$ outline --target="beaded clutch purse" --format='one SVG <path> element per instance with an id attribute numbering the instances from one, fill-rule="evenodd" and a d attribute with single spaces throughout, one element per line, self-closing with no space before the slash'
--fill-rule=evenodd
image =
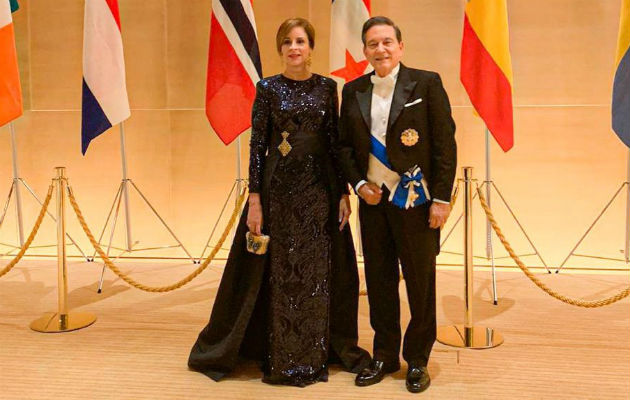
<path id="1" fill-rule="evenodd" d="M 265 254 L 267 251 L 270 238 L 268 235 L 263 235 L 257 236 L 248 231 L 246 234 L 246 248 L 248 252 L 259 255 Z"/>

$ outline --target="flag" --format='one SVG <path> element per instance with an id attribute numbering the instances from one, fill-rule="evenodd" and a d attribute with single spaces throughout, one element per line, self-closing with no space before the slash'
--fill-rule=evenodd
<path id="1" fill-rule="evenodd" d="M 332 0 L 331 17 L 330 54 L 330 67 L 331 75 L 340 78 L 343 82 L 348 82 L 364 74 L 369 65 L 363 54 L 363 44 L 361 39 L 362 27 L 366 20 L 370 19 L 370 0 Z"/>
<path id="2" fill-rule="evenodd" d="M 22 97 L 16 51 L 14 30 L 12 20 L 10 3 L 6 0 L 0 0 L 0 105 L 0 127 L 22 115 L 23 110 L 22 101 Z"/>
<path id="3" fill-rule="evenodd" d="M 255 86 L 262 77 L 262 70 L 252 3 L 253 0 L 212 0 L 211 28 L 209 46 L 206 91 L 206 115 L 213 129 L 225 144 L 229 144 L 251 125 L 251 111 L 256 92 Z"/>
<path id="4" fill-rule="evenodd" d="M 86 153 L 89 143 L 99 135 L 111 127 L 127 119 L 130 115 L 130 111 L 126 87 L 124 57 L 123 52 L 119 12 L 117 0 L 85 0 L 83 51 L 82 122 L 81 134 L 82 138 L 82 154 Z"/>
<path id="5" fill-rule="evenodd" d="M 505 0 L 467 0 L 465 11 L 461 55 L 460 78 L 476 111 L 484 121 L 487 127 L 502 149 L 506 152 L 513 147 L 512 73 L 511 58 L 509 50 L 509 39 L 507 6 Z"/>
<path id="6" fill-rule="evenodd" d="M 612 113 L 612 128 L 626 146 L 630 147 L 630 43 L 630 0 L 622 0 L 619 34 L 618 39 L 616 62 L 616 71 L 613 86 Z"/>

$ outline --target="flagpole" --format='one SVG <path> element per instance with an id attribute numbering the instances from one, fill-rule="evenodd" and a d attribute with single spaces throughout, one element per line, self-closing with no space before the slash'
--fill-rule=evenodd
<path id="1" fill-rule="evenodd" d="M 625 250 L 624 254 L 626 263 L 630 262 L 630 201 L 630 149 L 628 149 L 627 156 L 628 161 L 627 162 L 626 195 L 627 193 L 626 208 L 626 227 L 625 246 Z"/>
<path id="2" fill-rule="evenodd" d="M 20 191 L 19 186 L 19 175 L 17 157 L 17 151 L 15 133 L 14 123 L 10 121 L 9 125 L 11 142 L 12 151 L 13 173 L 13 184 L 15 192 L 16 198 L 16 207 L 19 239 L 20 243 L 20 247 L 23 247 L 24 243 L 23 223 L 22 208 Z"/>
<path id="3" fill-rule="evenodd" d="M 237 138 L 237 144 L 236 149 L 237 153 L 236 156 L 236 160 L 237 166 L 236 164 L 237 180 L 237 194 L 235 198 L 236 204 L 238 203 L 238 199 L 242 189 L 241 174 L 241 139 L 240 134 Z"/>
<path id="4" fill-rule="evenodd" d="M 125 135 L 123 122 L 122 121 L 119 123 L 121 147 L 122 172 L 123 178 L 123 194 L 125 209 L 126 234 L 127 242 L 127 251 L 131 251 L 132 247 L 131 224 L 129 202 L 128 186 L 127 163 L 125 148 Z"/>
<path id="5" fill-rule="evenodd" d="M 490 188 L 491 176 L 490 151 L 490 138 L 489 131 L 486 127 L 485 132 L 485 144 L 486 166 L 485 175 L 486 193 L 486 198 L 488 207 L 491 207 L 491 192 Z M 490 221 L 486 218 L 486 254 L 488 260 L 492 257 L 492 247 L 491 226 Z"/>
<path id="6" fill-rule="evenodd" d="M 492 283 L 493 295 L 493 301 L 494 305 L 498 304 L 496 280 L 496 273 L 495 262 L 493 253 L 492 238 L 492 228 L 489 220 L 486 216 L 486 256 L 491 262 Z M 491 174 L 490 151 L 490 133 L 487 127 L 485 129 L 486 165 L 486 177 L 485 182 L 486 196 L 488 207 L 491 208 Z"/>

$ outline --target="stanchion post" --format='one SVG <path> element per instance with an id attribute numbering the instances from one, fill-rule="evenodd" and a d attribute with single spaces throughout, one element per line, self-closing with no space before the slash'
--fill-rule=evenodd
<path id="1" fill-rule="evenodd" d="M 95 322 L 96 318 L 93 314 L 81 312 L 77 312 L 69 313 L 67 301 L 67 272 L 65 218 L 65 194 L 67 190 L 67 179 L 65 175 L 65 167 L 55 167 L 57 174 L 54 180 L 56 187 L 57 223 L 57 243 L 58 257 L 57 261 L 58 267 L 58 312 L 48 312 L 38 319 L 32 322 L 30 326 L 33 330 L 46 333 L 65 332 L 80 329 L 88 326 Z"/>
<path id="2" fill-rule="evenodd" d="M 464 325 L 438 326 L 437 333 L 437 340 L 446 345 L 462 348 L 483 349 L 495 347 L 503 343 L 503 338 L 500 333 L 491 328 L 478 326 L 474 326 L 473 311 L 473 242 L 472 237 L 473 233 L 472 206 L 472 185 L 473 179 L 472 177 L 473 167 L 463 167 L 464 193 L 465 204 L 464 205 L 464 219 L 465 223 L 464 232 L 464 257 L 465 279 L 465 291 L 464 289 L 466 312 Z"/>
<path id="3" fill-rule="evenodd" d="M 65 168 L 61 167 L 57 167 L 56 189 L 57 241 L 58 289 L 58 308 L 61 327 L 67 326 L 67 316 L 68 312 L 67 305 L 67 264 L 66 253 L 65 230 L 65 197 L 64 195 L 67 183 L 65 176 Z"/>
<path id="4" fill-rule="evenodd" d="M 466 313 L 465 328 L 473 327 L 473 264 L 473 235 L 472 228 L 473 224 L 472 217 L 472 167 L 466 167 L 463 169 L 464 179 L 464 197 L 465 201 L 464 208 L 464 250 L 465 282 L 465 295 Z"/>

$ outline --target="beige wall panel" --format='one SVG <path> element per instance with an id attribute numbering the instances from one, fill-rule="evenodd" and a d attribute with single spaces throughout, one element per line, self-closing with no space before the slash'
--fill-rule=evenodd
<path id="1" fill-rule="evenodd" d="M 511 26 L 511 45 L 514 70 L 515 104 L 610 104 L 618 28 L 620 2 L 611 0 L 598 1 L 582 0 L 571 0 L 547 1 L 538 0 L 534 1 L 509 1 L 509 11 Z"/>
<path id="2" fill-rule="evenodd" d="M 389 1 L 372 1 L 372 15 L 385 15 L 393 19 L 400 27 L 405 47 L 403 63 L 411 67 L 437 71 L 442 76 L 443 82 L 453 104 L 469 104 L 465 92 L 459 82 L 459 63 L 464 2 L 456 1 L 424 0 L 411 2 Z"/>
<path id="3" fill-rule="evenodd" d="M 166 35 L 167 25 L 165 1 L 124 0 L 119 2 L 120 9 L 128 88 L 130 104 L 132 108 L 165 108 L 167 100 L 167 90 L 168 78 L 166 74 L 166 58 L 167 50 Z"/>
<path id="4" fill-rule="evenodd" d="M 491 146 L 492 178 L 547 261 L 554 265 L 561 263 L 572 247 L 625 179 L 627 150 L 609 128 L 609 110 L 604 107 L 541 108 L 519 108 L 514 115 L 518 130 L 514 148 L 505 154 L 494 141 Z M 484 137 L 483 126 L 468 108 L 456 108 L 453 115 L 458 123 L 457 139 L 458 145 L 458 177 L 463 166 L 474 166 L 474 176 L 481 182 L 485 175 Z M 589 239 L 591 249 L 598 248 L 611 256 L 620 257 L 619 249 L 623 248 L 624 211 L 618 207 L 611 209 L 611 220 L 606 220 L 605 229 Z M 511 226 L 511 218 L 499 203 L 498 196 L 492 195 L 499 222 L 508 237 L 518 252 L 528 249 L 516 226 Z M 476 219 L 476 251 L 478 255 L 485 254 L 485 225 L 483 216 L 479 214 Z M 454 247 L 461 249 L 461 236 L 455 236 Z M 461 202 L 454 215 L 459 215 Z M 622 205 L 626 197 L 618 199 Z"/>
<path id="5" fill-rule="evenodd" d="M 307 0 L 295 1 L 254 1 L 254 10 L 256 17 L 257 30 L 262 61 L 263 71 L 263 76 L 269 76 L 282 72 L 282 65 L 281 58 L 278 56 L 275 43 L 275 38 L 277 30 L 281 23 L 288 18 L 299 17 L 309 18 L 309 3 Z M 328 57 L 328 54 L 321 54 L 322 57 Z"/>
<path id="6" fill-rule="evenodd" d="M 59 1 L 35 1 L 23 2 L 29 14 L 30 25 L 31 81 L 32 109 L 80 109 L 81 95 L 83 14 L 83 2 L 74 0 L 61 0 Z"/>
<path id="7" fill-rule="evenodd" d="M 16 122 L 17 148 L 21 177 L 31 186 L 40 199 L 44 198 L 52 179 L 56 174 L 54 168 L 58 166 L 65 166 L 72 186 L 76 189 L 79 197 L 87 219 L 93 230 L 102 222 L 100 218 L 95 218 L 101 208 L 105 207 L 103 194 L 115 189 L 115 184 L 110 178 L 102 160 L 98 163 L 88 163 L 80 156 L 80 115 L 77 111 L 55 112 L 28 112 Z M 41 206 L 21 187 L 24 210 L 24 222 L 25 236 L 29 233 Z M 48 218 L 37 236 L 36 244 L 48 244 L 56 242 L 55 227 Z M 86 244 L 85 235 L 80 234 L 75 218 L 69 214 L 67 219 L 69 232 Z M 11 171 L 10 161 L 3 165 L 3 176 L 7 185 L 10 181 Z M 2 228 L 2 237 L 16 241 L 15 231 Z M 14 208 L 11 207 L 9 221 L 14 222 Z M 52 214 L 56 213 L 54 199 L 49 210 Z M 111 182 L 111 186 L 106 186 L 107 182 Z"/>
<path id="8" fill-rule="evenodd" d="M 80 153 L 80 113 L 75 111 L 63 112 L 28 112 L 16 127 L 18 134 L 18 152 L 21 174 L 40 196 L 44 196 L 51 179 L 55 175 L 54 166 L 65 166 L 71 184 L 74 188 L 88 223 L 95 234 L 100 232 L 121 180 L 120 141 L 118 127 L 111 129 L 92 142 L 85 158 Z M 173 221 L 173 208 L 177 207 L 172 201 L 170 167 L 172 163 L 170 155 L 171 144 L 167 111 L 135 111 L 133 116 L 125 124 L 129 175 L 167 221 Z M 133 235 L 145 246 L 154 241 L 168 241 L 169 237 L 163 232 L 137 194 L 131 191 L 131 200 Z M 23 195 L 25 200 L 25 228 L 29 230 L 39 208 L 29 197 Z M 11 172 L 7 153 L 3 176 L 9 181 Z M 123 231 L 119 229 L 115 237 L 118 245 L 122 244 L 124 239 Z M 87 248 L 87 240 L 83 234 L 77 233 L 78 241 Z M 73 226 L 70 231 L 79 232 L 74 217 L 70 216 Z M 119 224 L 124 220 L 121 211 Z"/>
<path id="9" fill-rule="evenodd" d="M 211 2 L 204 0 L 188 1 L 184 7 L 181 1 L 173 0 L 167 0 L 167 25 L 168 29 L 167 46 L 168 103 L 168 108 L 205 108 L 205 88 L 211 8 Z"/>
<path id="10" fill-rule="evenodd" d="M 514 1 L 508 1 L 515 88 L 515 148 L 506 154 L 492 141 L 492 177 L 549 263 L 557 266 L 625 178 L 626 149 L 610 130 L 610 91 L 619 12 L 619 1 Z M 184 4 L 171 0 L 157 1 L 119 0 L 132 116 L 126 124 L 129 174 L 194 255 L 198 257 L 236 175 L 236 145 L 224 146 L 212 131 L 203 113 L 210 9 L 210 0 L 192 0 Z M 102 226 L 121 178 L 119 131 L 116 127 L 94 141 L 86 157 L 80 156 L 81 57 L 84 1 L 65 0 L 54 2 L 23 0 L 15 17 L 20 66 L 27 108 L 60 110 L 49 112 L 28 112 L 16 122 L 21 174 L 43 197 L 56 165 L 65 165 L 90 225 L 97 232 Z M 464 1 L 372 1 L 373 14 L 387 14 L 401 26 L 406 47 L 405 64 L 440 72 L 453 105 L 457 129 L 459 165 L 473 165 L 477 179 L 484 178 L 484 126 L 473 112 L 458 75 Z M 313 72 L 328 74 L 330 7 L 329 0 L 258 0 L 254 2 L 264 76 L 280 73 L 283 67 L 275 48 L 275 32 L 284 19 L 299 16 L 308 18 L 317 30 Z M 133 235 L 141 247 L 173 243 L 134 193 L 132 197 Z M 587 247 L 618 256 L 623 239 L 623 200 L 611 210 L 611 217 Z M 0 174 L 9 189 L 11 174 L 8 128 L 0 128 L 0 145 L 4 145 Z M 496 211 L 508 237 L 519 250 L 525 244 L 505 212 Z M 248 134 L 242 135 L 242 176 L 247 177 Z M 39 207 L 25 200 L 26 228 L 30 226 Z M 478 233 L 477 246 L 483 247 L 484 227 L 482 215 L 476 217 Z M 14 235 L 10 224 L 0 232 L 0 238 Z M 183 255 L 174 249 L 159 255 Z M 115 237 L 119 245 L 124 237 L 120 230 Z M 42 238 L 54 240 L 53 230 Z M 77 233 L 86 249 L 87 240 Z M 462 247 L 459 235 L 454 245 Z M 547 106 L 566 104 L 572 107 Z"/>
<path id="11" fill-rule="evenodd" d="M 171 115 L 172 127 L 172 140 L 179 144 L 171 149 L 172 163 L 171 168 L 174 211 L 174 223 L 184 242 L 196 257 L 200 255 L 225 201 L 236 177 L 236 142 L 226 147 L 211 130 L 203 111 L 172 111 Z M 234 197 L 228 203 L 223 221 L 225 222 L 233 210 Z M 216 242 L 223 229 L 223 223 L 215 234 L 212 243 Z M 243 147 L 247 147 L 246 135 L 242 135 Z M 248 172 L 244 168 L 241 172 L 245 178 Z"/>
<path id="12" fill-rule="evenodd" d="M 179 206 L 172 202 L 172 177 L 170 171 L 172 162 L 171 151 L 173 144 L 171 140 L 169 111 L 140 111 L 136 110 L 131 117 L 125 124 L 126 144 L 128 167 L 128 175 L 165 220 L 169 223 L 173 222 L 174 208 Z M 170 237 L 161 227 L 158 220 L 153 217 L 149 209 L 134 190 L 130 190 L 130 195 L 133 220 L 132 221 L 134 241 L 140 240 L 140 247 L 151 247 L 170 243 Z M 119 149 L 118 128 L 110 131 L 111 139 L 116 139 L 116 145 L 109 149 L 109 154 L 113 156 L 108 163 L 118 174 L 116 181 L 120 181 L 121 171 Z M 95 155 L 95 159 L 104 159 Z"/>
<path id="13" fill-rule="evenodd" d="M 330 27 L 331 19 L 329 3 L 327 0 L 309 0 L 308 15 L 299 15 L 306 18 L 311 22 L 315 29 L 316 33 L 316 44 L 312 60 L 312 70 L 317 73 L 325 76 L 329 76 Z"/>
<path id="14" fill-rule="evenodd" d="M 563 0 L 554 2 L 540 1 L 508 1 L 510 23 L 511 47 L 514 75 L 514 88 L 515 104 L 608 104 L 609 100 L 618 27 L 619 5 L 617 1 L 578 1 Z M 372 1 L 372 15 L 386 15 L 392 18 L 401 28 L 406 46 L 403 62 L 411 66 L 438 71 L 443 77 L 453 104 L 470 104 L 465 91 L 459 82 L 459 64 L 464 6 L 464 2 L 454 1 L 425 0 L 412 2 Z"/>

